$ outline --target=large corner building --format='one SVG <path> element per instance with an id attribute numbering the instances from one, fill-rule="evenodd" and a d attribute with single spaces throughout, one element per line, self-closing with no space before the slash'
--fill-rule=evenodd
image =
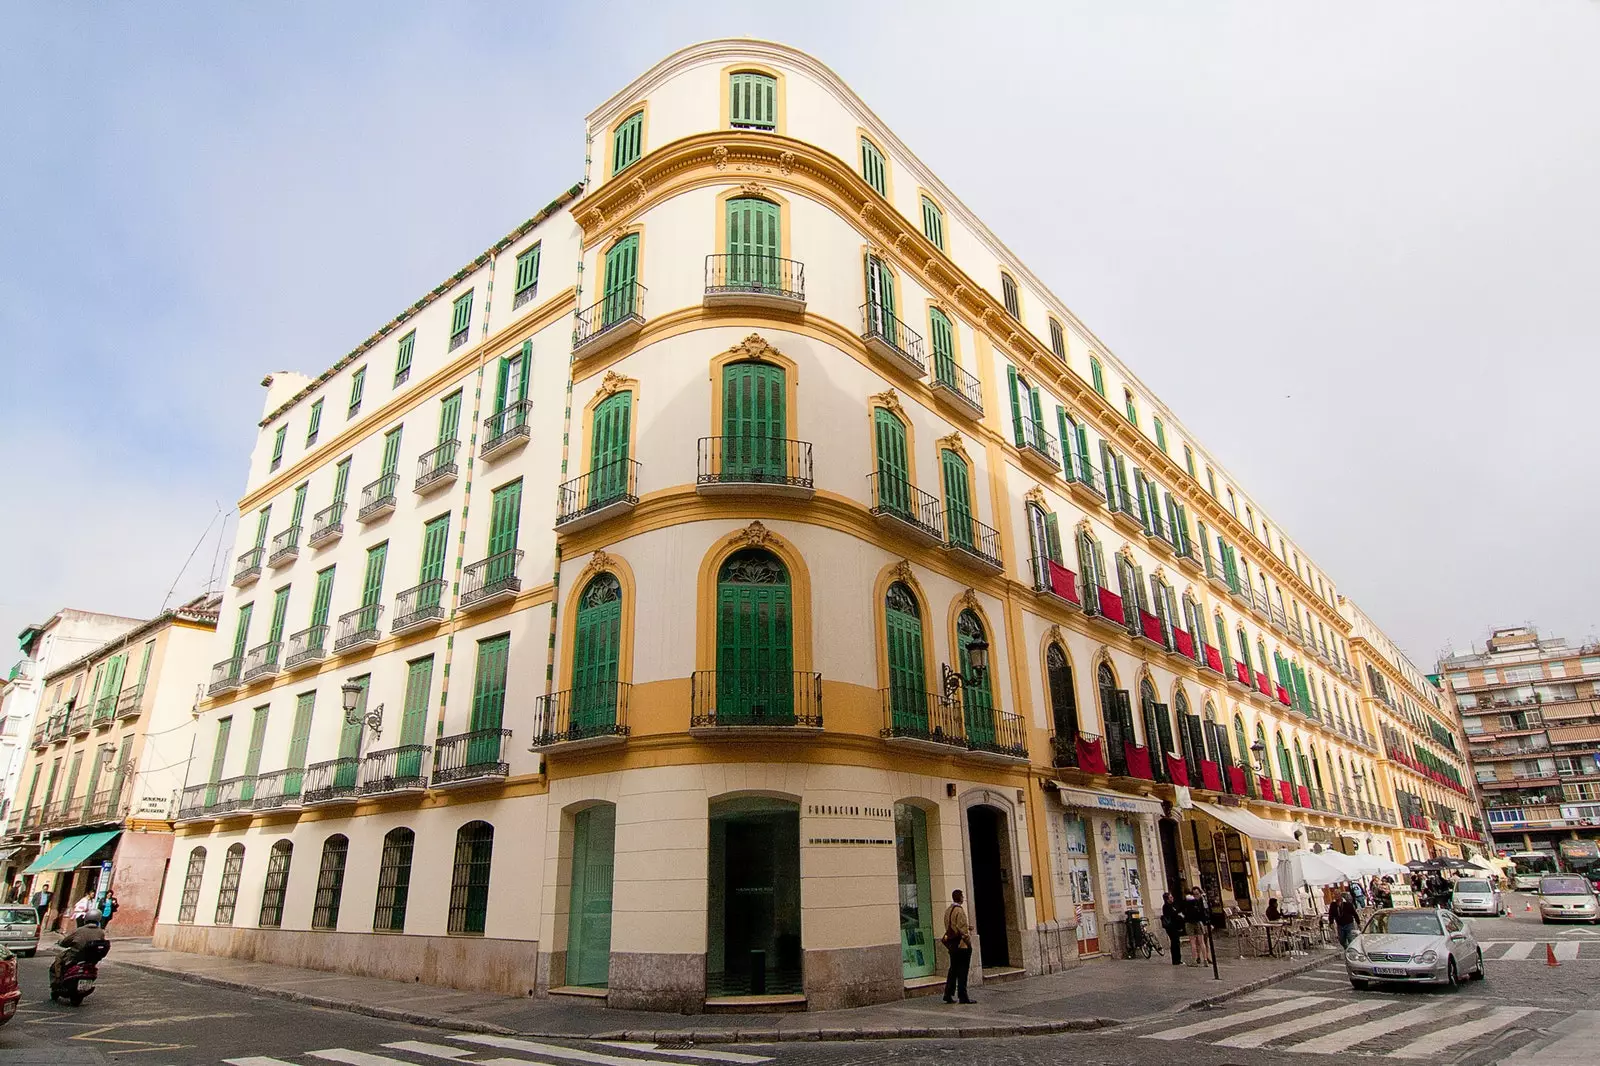
<path id="1" fill-rule="evenodd" d="M 503 991 L 604 996 L 614 1006 L 698 1010 L 724 996 L 761 995 L 818 1008 L 894 999 L 937 978 L 939 918 L 953 888 L 968 891 L 984 973 L 1051 971 L 1115 949 L 1126 913 L 1196 880 L 1221 907 L 1259 907 L 1254 888 L 1282 848 L 1324 846 L 1401 857 L 1462 850 L 1479 828 L 1453 711 L 1168 408 L 828 68 L 791 48 L 740 39 L 701 44 L 669 56 L 590 114 L 584 179 L 315 378 L 273 374 L 242 500 L 238 548 L 156 938 L 170 947 Z"/>

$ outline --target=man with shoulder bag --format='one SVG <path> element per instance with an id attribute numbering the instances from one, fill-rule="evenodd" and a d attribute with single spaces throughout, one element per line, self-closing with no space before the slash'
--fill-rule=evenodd
<path id="1" fill-rule="evenodd" d="M 943 999 L 945 1003 L 956 1002 L 957 995 L 961 1004 L 970 1004 L 974 1002 L 967 994 L 967 981 L 972 951 L 969 923 L 963 905 L 963 892 L 959 889 L 952 891 L 952 901 L 944 917 L 945 928 L 941 941 L 949 952 L 950 961 Z"/>

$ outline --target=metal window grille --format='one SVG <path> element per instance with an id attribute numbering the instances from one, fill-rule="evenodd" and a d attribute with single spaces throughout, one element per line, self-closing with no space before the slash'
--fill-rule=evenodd
<path id="1" fill-rule="evenodd" d="M 244 860 L 245 850 L 243 844 L 233 844 L 226 853 L 214 924 L 221 926 L 233 924 L 240 878 Z"/>
<path id="2" fill-rule="evenodd" d="M 337 927 L 348 848 L 348 841 L 345 836 L 336 834 L 325 840 L 315 896 L 312 924 L 312 928 L 332 930 Z"/>
<path id="3" fill-rule="evenodd" d="M 264 928 L 281 926 L 285 894 L 292 855 L 292 842 L 281 840 L 273 845 L 269 857 L 269 863 L 264 885 L 259 925 Z"/>
<path id="4" fill-rule="evenodd" d="M 483 934 L 485 927 L 494 828 L 484 821 L 470 822 L 458 831 L 454 859 L 447 930 L 453 934 Z"/>
<path id="5" fill-rule="evenodd" d="M 195 917 L 206 858 L 206 848 L 197 846 L 190 853 L 177 919 L 179 923 L 192 923 Z"/>
<path id="6" fill-rule="evenodd" d="M 374 923 L 374 929 L 380 931 L 403 932 L 409 893 L 409 883 L 415 834 L 405 827 L 390 831 L 385 837 L 381 855 Z"/>

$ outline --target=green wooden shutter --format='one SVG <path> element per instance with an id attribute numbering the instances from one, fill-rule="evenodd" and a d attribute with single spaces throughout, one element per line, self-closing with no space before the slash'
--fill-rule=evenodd
<path id="1" fill-rule="evenodd" d="M 602 319 L 603 325 L 609 325 L 632 315 L 636 312 L 637 298 L 636 285 L 637 279 L 639 238 L 637 233 L 627 235 L 610 248 L 605 257 L 604 274 L 604 301 Z"/>
<path id="2" fill-rule="evenodd" d="M 611 957 L 612 906 L 614 890 L 616 807 L 610 804 L 601 804 L 578 812 L 573 819 L 569 929 L 567 944 L 566 983 L 572 986 L 602 988 L 607 987 Z"/>
<path id="3" fill-rule="evenodd" d="M 1167 450 L 1167 445 L 1163 422 L 1160 418 L 1153 416 L 1153 426 L 1154 434 L 1157 445 L 1164 454 Z"/>
<path id="4" fill-rule="evenodd" d="M 1092 465 L 1089 448 L 1089 440 L 1086 427 L 1080 423 L 1075 426 L 1075 433 L 1078 445 L 1079 471 L 1080 479 L 1093 488 Z"/>
<path id="5" fill-rule="evenodd" d="M 309 692 L 298 695 L 289 748 L 285 768 L 293 772 L 286 775 L 284 789 L 285 795 L 299 795 L 302 782 L 302 772 L 305 766 L 314 709 L 315 692 Z"/>
<path id="6" fill-rule="evenodd" d="M 398 387 L 406 381 L 409 377 L 412 365 L 415 336 L 414 329 L 401 338 L 398 345 L 394 381 L 394 386 Z"/>
<path id="7" fill-rule="evenodd" d="M 569 727 L 578 736 L 597 735 L 615 724 L 616 688 L 619 672 L 622 600 L 619 583 L 612 574 L 600 574 L 593 579 L 580 595 L 574 643 Z"/>
<path id="8" fill-rule="evenodd" d="M 254 547 L 258 549 L 263 547 L 266 543 L 271 511 L 270 503 L 258 513 L 258 520 L 254 543 Z"/>
<path id="9" fill-rule="evenodd" d="M 862 169 L 862 175 L 869 185 L 881 196 L 887 196 L 886 170 L 884 158 L 880 150 L 868 138 L 862 137 L 860 141 Z"/>
<path id="10" fill-rule="evenodd" d="M 317 573 L 310 623 L 311 627 L 326 626 L 328 619 L 335 571 L 335 567 L 331 566 Z"/>
<path id="11" fill-rule="evenodd" d="M 305 482 L 296 487 L 293 498 L 290 528 L 297 529 L 301 526 L 304 515 L 305 504 L 309 483 Z"/>
<path id="12" fill-rule="evenodd" d="M 450 516 L 446 513 L 425 524 L 418 585 L 430 586 L 419 593 L 417 604 L 418 610 L 438 607 L 442 599 L 445 562 Z"/>
<path id="13" fill-rule="evenodd" d="M 1133 480 L 1138 513 L 1141 523 L 1148 533 L 1151 528 L 1151 513 L 1154 507 L 1147 502 L 1146 484 L 1143 471 L 1136 465 L 1133 469 Z"/>
<path id="14" fill-rule="evenodd" d="M 450 347 L 454 348 L 464 342 L 470 329 L 471 316 L 474 293 L 473 289 L 454 300 L 452 307 L 452 321 Z"/>
<path id="15" fill-rule="evenodd" d="M 1058 515 L 1052 512 L 1045 515 L 1046 545 L 1049 559 L 1059 565 L 1064 565 L 1064 562 Z"/>
<path id="16" fill-rule="evenodd" d="M 253 602 L 240 606 L 236 628 L 233 652 L 233 656 L 235 660 L 241 659 L 245 652 L 248 639 L 248 633 L 253 612 Z"/>
<path id="17" fill-rule="evenodd" d="M 384 448 L 380 472 L 380 476 L 386 477 L 395 473 L 398 467 L 399 453 L 402 438 L 403 426 L 398 426 L 384 435 Z"/>
<path id="18" fill-rule="evenodd" d="M 974 532 L 972 519 L 969 480 L 967 467 L 958 454 L 951 450 L 946 449 L 941 452 L 941 461 L 946 499 L 947 533 L 951 543 L 968 548 L 974 547 Z"/>
<path id="19" fill-rule="evenodd" d="M 1025 440 L 1024 433 L 1022 409 L 1019 391 L 1019 378 L 1015 366 L 1007 365 L 1007 377 L 1011 407 L 1015 443 L 1019 447 L 1023 446 Z"/>
<path id="20" fill-rule="evenodd" d="M 324 403 L 323 398 L 319 398 L 313 402 L 310 411 L 307 434 L 305 444 L 309 449 L 318 439 Z"/>
<path id="21" fill-rule="evenodd" d="M 141 689 L 147 681 L 155 645 L 155 641 L 153 640 L 144 644 L 142 654 L 138 680 L 137 684 Z"/>
<path id="22" fill-rule="evenodd" d="M 422 746 L 426 737 L 427 709 L 434 658 L 429 656 L 409 663 L 400 730 L 399 743 L 402 748 L 411 749 L 400 752 L 397 757 L 395 774 L 399 778 L 416 778 L 422 775 Z"/>
<path id="23" fill-rule="evenodd" d="M 761 199 L 740 198 L 729 200 L 726 206 L 726 283 L 733 286 L 746 287 L 777 288 L 781 281 L 778 260 L 781 254 L 779 210 L 776 204 Z"/>
<path id="24" fill-rule="evenodd" d="M 441 401 L 438 439 L 437 443 L 441 445 L 458 440 L 462 392 L 458 390 Z"/>
<path id="25" fill-rule="evenodd" d="M 929 733 L 926 672 L 924 656 L 922 624 L 916 601 L 904 586 L 892 586 L 886 599 L 885 610 L 885 625 L 890 688 L 890 711 L 892 723 L 896 729 L 924 735 Z"/>
<path id="26" fill-rule="evenodd" d="M 930 312 L 932 347 L 936 380 L 950 386 L 954 387 L 956 383 L 953 336 L 953 328 L 947 316 L 937 308 L 933 308 Z"/>
<path id="27" fill-rule="evenodd" d="M 514 306 L 519 306 L 535 293 L 538 280 L 542 244 L 536 244 L 517 256 L 517 268 Z"/>
<path id="28" fill-rule="evenodd" d="M 1106 393 L 1104 380 L 1103 369 L 1099 361 L 1095 358 L 1091 358 L 1090 363 L 1092 386 L 1103 398 Z"/>
<path id="29" fill-rule="evenodd" d="M 928 239 L 938 248 L 944 250 L 944 240 L 942 214 L 929 198 L 924 196 L 921 201 L 924 232 Z"/>
<path id="30" fill-rule="evenodd" d="M 351 459 L 347 457 L 336 465 L 334 489 L 332 499 L 332 503 L 341 503 L 345 500 L 348 489 L 349 476 L 351 467 Z"/>
<path id="31" fill-rule="evenodd" d="M 774 130 L 776 123 L 776 80 L 770 76 L 756 73 L 744 72 L 730 75 L 730 124 L 736 127 L 745 127 Z"/>
<path id="32" fill-rule="evenodd" d="M 969 744 L 985 747 L 994 746 L 996 727 L 991 682 L 991 671 L 986 671 L 980 676 L 977 685 L 963 684 L 962 693 L 964 723 Z M 963 611 L 957 622 L 958 666 L 963 679 L 974 674 L 970 661 L 969 644 L 983 636 L 981 624 L 970 611 Z"/>
<path id="33" fill-rule="evenodd" d="M 613 139 L 613 174 L 619 173 L 637 160 L 642 152 L 642 127 L 644 114 L 641 110 L 630 116 L 616 129 Z"/>
<path id="34" fill-rule="evenodd" d="M 371 608 L 380 602 L 387 554 L 387 542 L 383 542 L 368 550 L 362 597 L 362 608 Z M 362 622 L 369 621 L 364 616 Z"/>
<path id="35" fill-rule="evenodd" d="M 281 643 L 290 590 L 290 586 L 285 586 L 275 591 L 273 610 L 269 629 L 268 644 L 274 644 Z"/>
<path id="36" fill-rule="evenodd" d="M 276 470 L 281 463 L 284 451 L 287 431 L 288 426 L 284 424 L 279 426 L 275 433 L 273 449 L 270 466 L 272 470 Z"/>
<path id="37" fill-rule="evenodd" d="M 786 444 L 785 378 L 783 368 L 757 363 L 735 363 L 724 367 L 723 452 L 722 473 L 737 480 L 764 479 L 782 479 L 787 475 Z"/>
<path id="38" fill-rule="evenodd" d="M 259 774 L 270 707 L 269 705 L 259 707 L 254 710 L 244 770 L 245 775 L 252 779 Z M 246 785 L 254 785 L 252 780 Z"/>
<path id="39" fill-rule="evenodd" d="M 1076 480 L 1076 464 L 1074 458 L 1074 449 L 1076 445 L 1075 422 L 1068 419 L 1064 408 L 1057 405 L 1057 418 L 1062 462 L 1066 481 L 1071 482 Z"/>
<path id="40" fill-rule="evenodd" d="M 1116 464 L 1114 454 L 1109 445 L 1104 441 L 1100 441 L 1100 448 L 1102 467 L 1102 474 L 1108 509 L 1114 512 L 1118 509 L 1118 503 L 1115 484 L 1116 478 Z"/>
<path id="41" fill-rule="evenodd" d="M 1031 439 L 1042 448 L 1044 444 L 1044 426 L 1043 411 L 1040 390 L 1036 386 L 1030 390 L 1031 421 L 1034 431 Z"/>
<path id="42" fill-rule="evenodd" d="M 347 416 L 352 418 L 359 413 L 363 397 L 366 368 L 363 366 L 355 370 L 352 375 L 350 393 Z"/>
<path id="43" fill-rule="evenodd" d="M 891 412 L 881 407 L 874 410 L 874 418 L 878 481 L 878 506 L 903 517 L 914 518 L 911 507 L 909 471 L 905 425 Z"/>
<path id="44" fill-rule="evenodd" d="M 208 781 L 208 787 L 205 794 L 205 805 L 210 806 L 217 802 L 217 784 L 221 779 L 224 767 L 229 739 L 231 732 L 232 721 L 231 716 L 222 718 L 218 721 Z"/>
<path id="45" fill-rule="evenodd" d="M 510 640 L 509 635 L 502 635 L 479 642 L 473 698 L 469 730 L 475 732 L 502 728 Z"/>
<path id="46" fill-rule="evenodd" d="M 603 401 L 594 412 L 591 439 L 591 458 L 588 506 L 597 506 L 628 494 L 629 471 L 628 466 L 632 392 L 620 392 Z"/>
<path id="47" fill-rule="evenodd" d="M 522 482 L 520 479 L 493 491 L 491 502 L 491 526 L 488 549 L 490 557 L 494 557 L 514 552 L 517 546 L 522 492 Z"/>
<path id="48" fill-rule="evenodd" d="M 795 713 L 792 644 L 792 611 L 788 578 L 784 572 L 779 580 L 760 582 L 722 579 L 718 584 L 717 687 L 716 713 L 719 720 L 732 722 L 758 720 L 782 724 L 793 719 Z"/>

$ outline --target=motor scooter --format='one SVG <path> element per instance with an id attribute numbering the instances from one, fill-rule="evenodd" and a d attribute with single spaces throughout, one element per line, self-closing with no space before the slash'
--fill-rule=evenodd
<path id="1" fill-rule="evenodd" d="M 109 952 L 110 941 L 99 941 L 84 949 L 79 956 L 57 973 L 53 967 L 50 984 L 51 999 L 59 1002 L 64 999 L 76 1007 L 94 991 L 98 976 L 97 965 Z"/>

